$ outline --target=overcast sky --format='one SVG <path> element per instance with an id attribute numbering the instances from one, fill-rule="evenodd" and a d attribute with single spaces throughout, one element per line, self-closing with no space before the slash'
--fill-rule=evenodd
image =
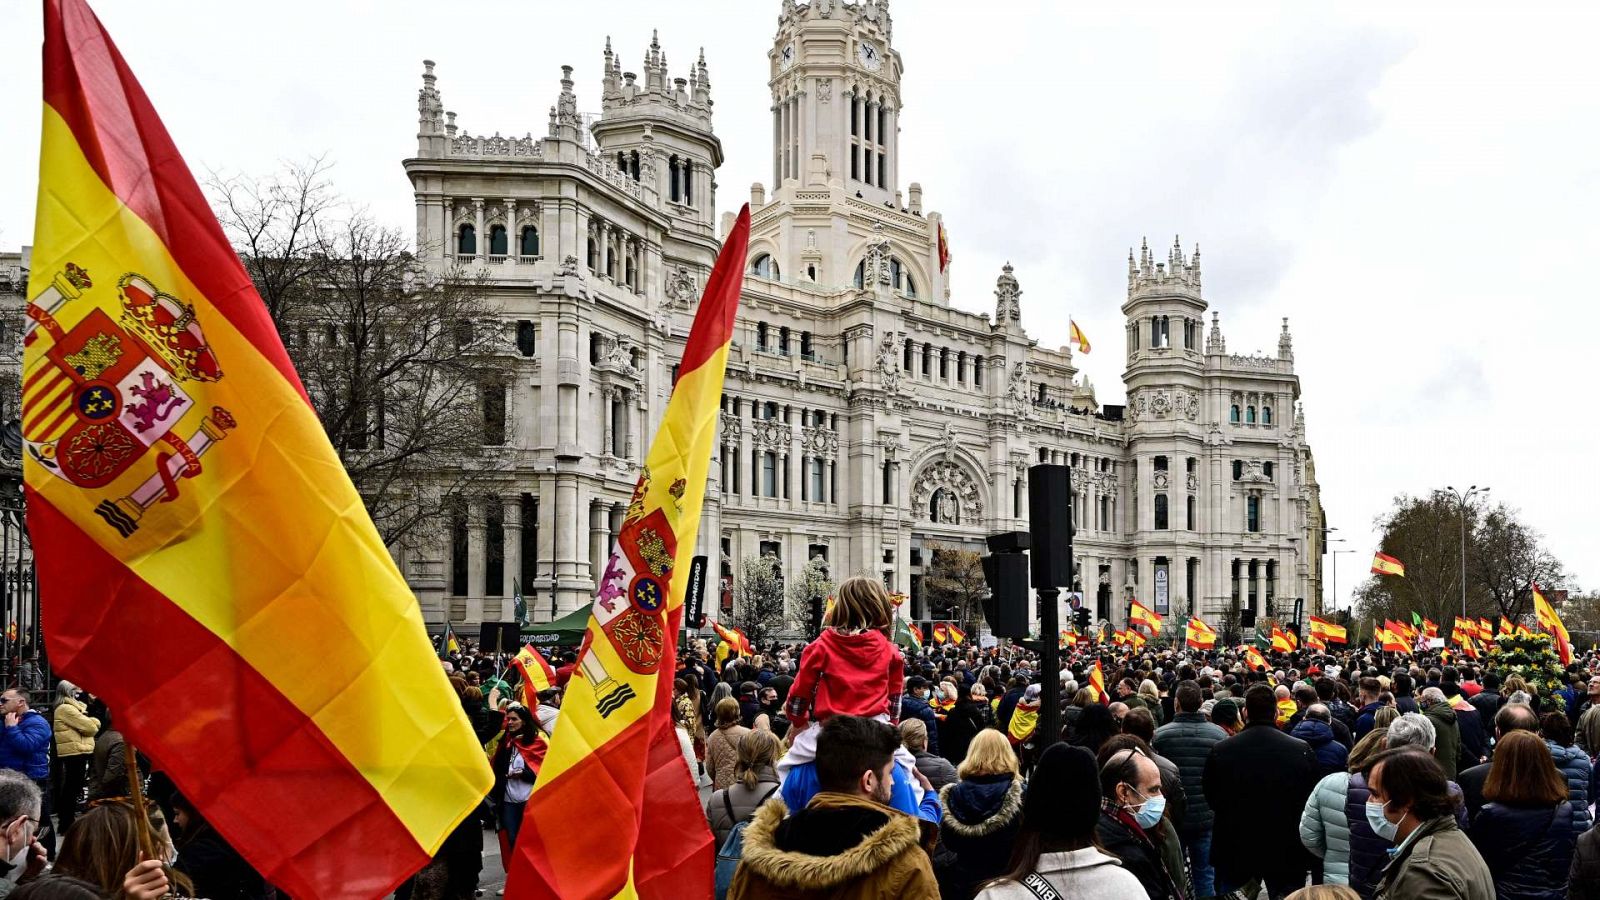
<path id="1" fill-rule="evenodd" d="M 1077 358 L 1104 402 L 1121 402 L 1126 252 L 1145 235 L 1163 252 L 1176 234 L 1203 249 L 1206 300 L 1220 313 L 1230 352 L 1275 352 L 1280 317 L 1288 315 L 1325 508 L 1353 553 L 1337 557 L 1341 604 L 1365 573 L 1377 536 L 1371 524 L 1397 494 L 1478 483 L 1521 511 L 1579 578 L 1596 577 L 1587 554 L 1600 545 L 1596 360 L 1600 331 L 1600 234 L 1600 55 L 1593 51 L 1600 6 L 1413 4 L 1108 3 L 893 1 L 895 44 L 904 60 L 901 175 L 925 186 L 925 207 L 945 214 L 953 252 L 954 304 L 992 312 L 994 279 L 1008 259 L 1023 286 L 1023 324 L 1046 346 L 1062 345 L 1070 312 L 1096 348 Z M 394 0 L 277 0 L 269 5 L 164 0 L 100 0 L 95 6 L 195 170 L 267 172 L 279 161 L 326 153 L 340 190 L 390 223 L 411 228 L 414 206 L 399 160 L 414 152 L 420 59 L 434 58 L 445 104 L 472 133 L 542 134 L 562 64 L 574 65 L 580 111 L 596 111 L 604 37 L 635 72 L 655 27 L 675 76 L 705 47 L 726 163 L 718 174 L 720 210 L 737 209 L 754 181 L 771 177 L 767 59 L 780 1 L 447 4 Z M 31 242 L 37 163 L 40 3 L 0 0 L 0 83 L 10 101 L 0 152 L 0 250 Z"/>

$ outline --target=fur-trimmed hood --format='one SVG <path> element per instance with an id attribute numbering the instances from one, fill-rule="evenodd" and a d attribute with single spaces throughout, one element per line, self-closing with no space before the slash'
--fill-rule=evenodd
<path id="1" fill-rule="evenodd" d="M 788 810 L 777 796 L 760 808 L 744 833 L 742 866 L 774 887 L 792 890 L 830 891 L 887 867 L 903 854 L 922 852 L 919 846 L 920 831 L 916 819 L 863 797 L 823 791 L 815 796 L 808 807 L 786 820 Z M 819 854 L 804 851 L 828 844 L 846 844 L 836 852 Z"/>
<path id="2" fill-rule="evenodd" d="M 992 834 L 1012 824 L 1020 814 L 1023 795 L 1023 783 L 1021 777 L 1012 777 L 1008 786 L 1003 780 L 965 780 L 945 786 L 940 792 L 940 801 L 943 812 L 941 829 L 964 837 L 975 838 Z"/>

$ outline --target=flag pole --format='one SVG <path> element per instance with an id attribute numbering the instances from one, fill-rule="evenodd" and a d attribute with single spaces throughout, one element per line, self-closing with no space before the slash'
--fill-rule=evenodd
<path id="1" fill-rule="evenodd" d="M 158 859 L 163 857 L 157 851 L 147 812 L 137 760 L 136 750 L 131 742 L 124 742 L 124 752 L 129 799 L 134 815 L 134 825 L 137 842 L 143 859 Z"/>

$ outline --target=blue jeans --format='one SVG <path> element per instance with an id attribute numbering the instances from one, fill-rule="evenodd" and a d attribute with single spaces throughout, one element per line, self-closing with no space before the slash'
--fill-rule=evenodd
<path id="1" fill-rule="evenodd" d="M 1208 830 L 1184 837 L 1191 867 L 1194 896 L 1201 898 L 1212 897 L 1216 895 L 1214 880 L 1214 871 L 1209 859 L 1212 840 L 1212 832 Z"/>
<path id="2" fill-rule="evenodd" d="M 526 802 L 520 803 L 510 803 L 502 801 L 499 808 L 499 827 L 507 833 L 507 845 L 514 849 L 518 832 L 523 818 Z"/>

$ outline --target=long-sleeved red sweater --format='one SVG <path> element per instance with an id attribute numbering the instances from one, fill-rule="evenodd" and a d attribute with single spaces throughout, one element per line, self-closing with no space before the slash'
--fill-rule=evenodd
<path id="1" fill-rule="evenodd" d="M 792 728 L 796 733 L 812 720 L 821 721 L 838 714 L 872 717 L 886 713 L 891 721 L 898 724 L 904 663 L 900 652 L 881 632 L 874 630 L 848 635 L 830 627 L 803 650 L 797 675 L 789 691 L 786 709 Z"/>

